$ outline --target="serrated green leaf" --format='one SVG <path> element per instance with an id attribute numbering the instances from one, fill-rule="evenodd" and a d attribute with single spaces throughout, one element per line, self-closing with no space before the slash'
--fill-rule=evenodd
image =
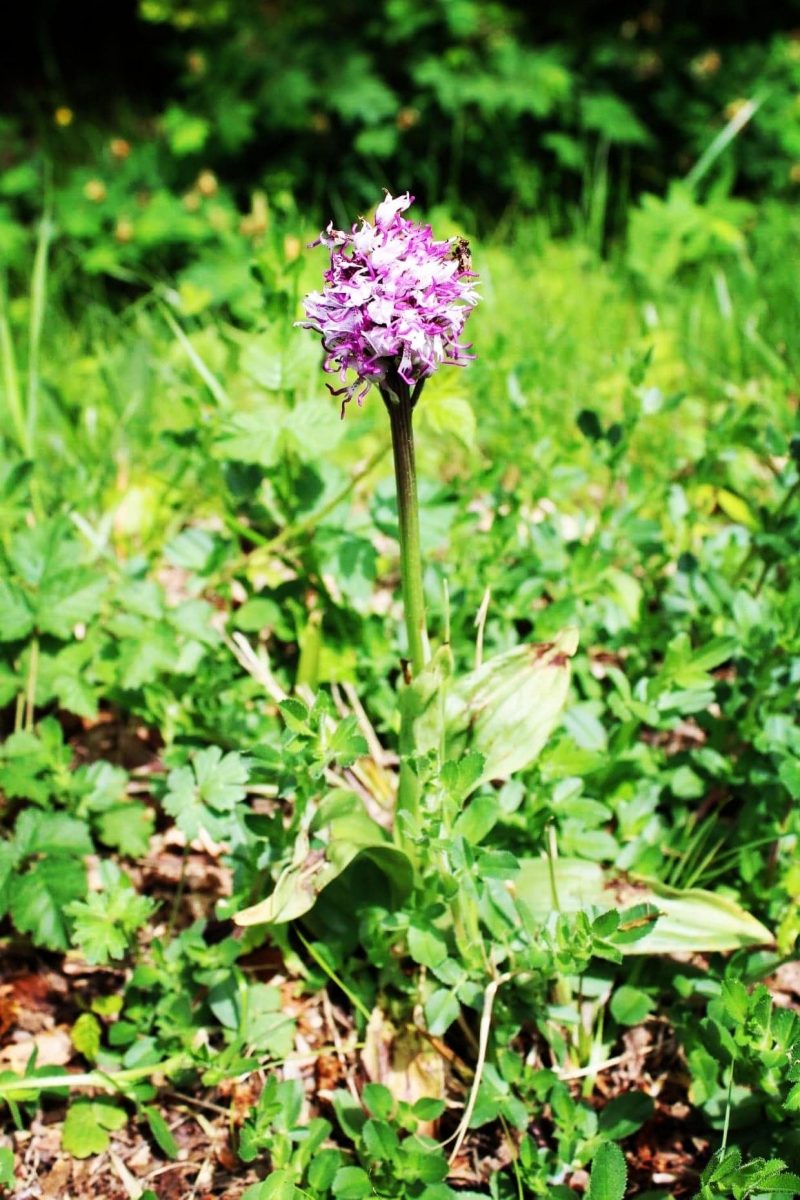
<path id="1" fill-rule="evenodd" d="M 341 421 L 337 406 L 326 399 L 313 397 L 301 401 L 287 413 L 283 421 L 283 440 L 286 446 L 298 454 L 302 461 L 313 462 L 321 455 L 328 454 L 342 439 L 346 431 L 345 423 Z"/>
<path id="2" fill-rule="evenodd" d="M 217 747 L 212 746 L 196 752 L 191 766 L 175 767 L 168 776 L 166 793 L 163 802 L 164 809 L 174 818 L 178 827 L 188 838 L 195 839 L 204 828 L 211 836 L 223 837 L 230 828 L 227 816 L 246 795 L 246 784 L 249 778 L 248 762 L 236 752 L 225 754 Z"/>
<path id="3" fill-rule="evenodd" d="M 60 855 L 72 854 L 78 856 L 90 854 L 94 848 L 87 824 L 62 812 L 44 812 L 26 808 L 18 817 L 14 832 L 14 843 L 19 857 L 23 858 L 35 855 L 55 854 Z"/>
<path id="4" fill-rule="evenodd" d="M 772 1194 L 783 1194 L 797 1197 L 800 1193 L 800 1176 L 793 1173 L 787 1172 L 776 1176 L 772 1176 L 765 1180 L 759 1180 L 758 1184 L 759 1190 Z"/>
<path id="5" fill-rule="evenodd" d="M 0 642 L 9 642 L 18 640 L 28 636 L 34 628 L 34 621 L 32 612 L 23 593 L 4 580 L 0 579 Z"/>
<path id="6" fill-rule="evenodd" d="M 726 1012 L 734 1021 L 741 1024 L 746 1020 L 749 1008 L 749 995 L 743 983 L 737 979 L 727 979 L 722 981 L 720 997 Z"/>
<path id="7" fill-rule="evenodd" d="M 211 746 L 197 752 L 193 760 L 193 768 L 201 798 L 204 802 L 217 811 L 229 811 L 247 796 L 245 786 L 249 779 L 249 772 L 246 760 L 236 752 L 225 754 L 216 746 Z"/>
<path id="8" fill-rule="evenodd" d="M 86 892 L 86 873 L 82 863 L 71 857 L 54 855 L 34 864 L 27 872 L 16 879 L 10 900 L 10 909 L 13 921 L 20 932 L 30 933 L 35 944 L 54 950 L 67 950 L 69 943 L 65 914 L 66 907 Z"/>
<path id="9" fill-rule="evenodd" d="M 732 1146 L 727 1148 L 716 1151 L 709 1162 L 703 1170 L 702 1177 L 703 1183 L 721 1182 L 728 1179 L 737 1172 L 741 1165 L 742 1159 L 742 1153 L 738 1146 Z"/>
<path id="10" fill-rule="evenodd" d="M 308 722 L 310 712 L 304 703 L 293 697 L 289 697 L 280 702 L 279 707 L 288 729 L 296 733 L 310 733 Z"/>
<path id="11" fill-rule="evenodd" d="M 458 759 L 452 759 L 443 764 L 441 771 L 442 784 L 451 795 L 459 802 L 466 798 L 477 785 L 483 776 L 486 762 L 484 755 L 476 751 L 470 751 Z"/>
<path id="12" fill-rule="evenodd" d="M 623 1153 L 614 1142 L 606 1142 L 600 1146 L 595 1155 L 592 1164 L 589 1186 L 587 1194 L 588 1200 L 623 1200 L 627 1182 L 627 1165 Z"/>
<path id="13" fill-rule="evenodd" d="M 103 891 L 90 893 L 84 901 L 76 901 L 66 907 L 67 914 L 74 920 L 74 939 L 89 963 L 104 964 L 110 960 L 123 958 L 135 932 L 144 925 L 156 907 L 156 903 L 148 897 L 139 895 L 128 880 L 113 862 L 104 862 L 101 867 Z"/>
<path id="14" fill-rule="evenodd" d="M 80 558 L 80 548 L 73 536 L 69 522 L 62 517 L 21 528 L 14 534 L 9 552 L 9 560 L 23 581 L 32 587 L 37 587 L 49 576 L 56 576 L 70 570 Z"/>
<path id="15" fill-rule="evenodd" d="M 268 414 L 263 412 L 241 413 L 234 416 L 215 443 L 215 455 L 220 458 L 246 463 L 252 463 L 264 468 L 272 467 L 279 461 L 281 453 L 281 414 L 279 409 L 276 417 L 274 411 Z"/>
<path id="16" fill-rule="evenodd" d="M 327 742 L 325 749 L 325 757 L 330 761 L 335 761 L 344 766 L 349 766 L 357 759 L 366 755 L 369 749 L 366 741 L 360 732 L 358 726 L 357 718 L 353 714 L 338 724 L 333 734 Z"/>
<path id="17" fill-rule="evenodd" d="M 52 687 L 53 692 L 58 701 L 60 706 L 68 712 L 92 720 L 97 716 L 100 693 L 98 688 L 92 684 L 80 673 L 67 674 L 63 671 L 53 677 Z"/>
<path id="18" fill-rule="evenodd" d="M 150 840 L 155 826 L 155 815 L 149 807 L 140 801 L 128 801 L 123 804 L 109 809 L 100 814 L 96 820 L 97 833 L 101 841 L 106 845 L 116 849 L 124 856 L 134 859 L 144 857 L 148 852 Z"/>
<path id="19" fill-rule="evenodd" d="M 81 623 L 88 623 L 98 610 L 107 585 L 104 578 L 87 569 L 79 569 L 42 581 L 35 608 L 35 624 L 41 632 L 62 639 L 71 638 L 75 626 Z"/>

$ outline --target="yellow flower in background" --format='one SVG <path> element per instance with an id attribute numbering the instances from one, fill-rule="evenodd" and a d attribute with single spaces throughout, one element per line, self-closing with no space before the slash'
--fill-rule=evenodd
<path id="1" fill-rule="evenodd" d="M 207 198 L 215 195 L 218 190 L 218 181 L 214 172 L 209 169 L 204 169 L 198 176 L 195 186 L 202 196 Z"/>
<path id="2" fill-rule="evenodd" d="M 284 252 L 284 256 L 287 262 L 292 262 L 298 259 L 302 251 L 302 244 L 299 238 L 293 235 L 286 235 L 283 242 Z"/>
<path id="3" fill-rule="evenodd" d="M 74 119 L 74 113 L 72 109 L 66 106 L 58 106 L 54 112 L 54 121 L 56 125 L 62 128 L 66 128 L 72 124 Z"/>
<path id="4" fill-rule="evenodd" d="M 240 223 L 240 231 L 244 236 L 256 238 L 262 235 L 266 232 L 269 222 L 269 210 L 266 195 L 260 191 L 253 192 L 251 203 L 251 212 L 242 217 Z"/>
<path id="5" fill-rule="evenodd" d="M 692 61 L 691 66 L 692 73 L 698 78 L 706 78 L 714 75 L 718 73 L 722 65 L 722 59 L 720 54 L 717 50 L 711 49 L 699 55 Z"/>
<path id="6" fill-rule="evenodd" d="M 93 203 L 100 203 L 106 199 L 107 193 L 106 187 L 102 180 L 94 178 L 88 181 L 84 186 L 83 191 L 84 196 Z"/>

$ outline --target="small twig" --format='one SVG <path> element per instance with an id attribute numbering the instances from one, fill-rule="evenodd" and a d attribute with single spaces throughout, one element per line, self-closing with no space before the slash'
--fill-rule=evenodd
<path id="1" fill-rule="evenodd" d="M 371 757 L 376 764 L 382 767 L 388 766 L 396 761 L 396 757 L 388 752 L 382 745 L 362 705 L 354 686 L 348 682 L 343 682 L 342 687 L 349 703 L 357 719 L 359 727 L 368 745 Z"/>
<path id="2" fill-rule="evenodd" d="M 220 1115 L 227 1117 L 229 1116 L 229 1109 L 215 1103 L 195 1097 L 176 1091 L 171 1090 L 165 1094 L 167 1099 L 174 1099 L 182 1102 L 190 1106 L 206 1109 Z"/>
<path id="3" fill-rule="evenodd" d="M 119 1155 L 112 1150 L 109 1153 L 110 1160 L 113 1167 L 124 1188 L 129 1200 L 139 1200 L 144 1190 L 139 1180 L 133 1175 Z"/>
<path id="4" fill-rule="evenodd" d="M 353 791 L 360 795 L 367 806 L 372 799 L 372 795 L 368 788 L 365 788 L 356 775 L 348 779 L 332 768 L 328 767 L 323 770 L 323 778 L 333 787 Z"/>
<path id="5" fill-rule="evenodd" d="M 158 1167 L 143 1178 L 146 1183 L 171 1171 L 193 1171 L 198 1172 L 202 1169 L 202 1165 L 190 1160 L 186 1161 L 171 1162 Z"/>
<path id="6" fill-rule="evenodd" d="M 352 1074 L 348 1069 L 347 1062 L 340 1035 L 337 1027 L 332 1004 L 326 988 L 322 994 L 323 1009 L 327 1020 L 336 1055 L 345 1078 L 348 1088 L 356 1103 L 360 1106 L 361 1102 Z"/>
<path id="7" fill-rule="evenodd" d="M 185 891 L 189 850 L 189 842 L 184 845 L 182 852 L 180 873 L 178 884 L 170 911 L 166 933 L 167 938 L 171 940 L 182 900 Z"/>
<path id="8" fill-rule="evenodd" d="M 491 596 L 491 590 L 487 585 L 480 606 L 475 619 L 475 625 L 477 630 L 475 656 L 475 670 L 479 669 L 482 665 L 485 627 Z"/>
<path id="9" fill-rule="evenodd" d="M 464 1113 L 455 1133 L 442 1144 L 455 1140 L 455 1144 L 449 1158 L 449 1163 L 452 1164 L 459 1152 L 467 1133 L 476 1103 L 487 1055 L 493 1007 L 498 989 L 513 977 L 512 973 L 505 973 L 490 982 L 485 991 L 479 1034 L 479 1050 L 475 1070 L 475 1076 Z"/>
<path id="10" fill-rule="evenodd" d="M 229 637 L 223 632 L 223 639 L 228 648 L 246 672 L 260 684 L 275 703 L 279 703 L 287 699 L 287 694 L 272 674 L 268 663 L 256 653 L 249 642 L 242 633 L 236 631 Z"/>
<path id="11" fill-rule="evenodd" d="M 465 1037 L 470 1044 L 473 1050 L 477 1053 L 479 1047 L 478 1042 L 473 1031 L 466 1020 L 461 1009 L 457 1018 L 457 1022 Z"/>
<path id="12" fill-rule="evenodd" d="M 201 1181 L 210 1182 L 206 1178 L 208 1174 L 208 1168 L 212 1158 L 208 1154 L 204 1159 L 196 1176 L 187 1200 L 195 1200 Z M 207 1133 L 209 1131 L 203 1130 Z"/>
<path id="13" fill-rule="evenodd" d="M 590 1076 L 620 1064 L 626 1061 L 631 1057 L 627 1054 L 622 1054 L 606 1060 L 599 1064 L 589 1064 L 588 1066 L 567 1071 L 561 1071 L 556 1068 L 555 1072 L 562 1081 L 571 1081 Z"/>

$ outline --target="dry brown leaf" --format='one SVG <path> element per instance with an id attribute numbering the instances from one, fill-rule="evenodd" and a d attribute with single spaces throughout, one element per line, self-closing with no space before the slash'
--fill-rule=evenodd
<path id="1" fill-rule="evenodd" d="M 395 1098 L 404 1100 L 411 1104 L 424 1097 L 445 1100 L 445 1062 L 421 1031 L 410 1025 L 399 1031 L 379 1008 L 372 1011 L 367 1027 L 362 1057 L 363 1066 L 370 1080 L 385 1085 Z M 428 1133 L 430 1129 L 421 1127 L 420 1132 Z"/>
<path id="2" fill-rule="evenodd" d="M 50 1171 L 45 1175 L 41 1176 L 38 1181 L 41 1187 L 42 1197 L 51 1197 L 55 1200 L 61 1200 L 68 1195 L 72 1172 L 72 1160 L 65 1156 L 57 1160 Z"/>
<path id="3" fill-rule="evenodd" d="M 65 1066 L 73 1057 L 73 1047 L 67 1026 L 60 1026 L 53 1029 L 45 1030 L 30 1037 L 17 1041 L 12 1041 L 0 1050 L 0 1062 L 16 1071 L 23 1071 L 35 1048 L 37 1052 L 37 1066 Z"/>

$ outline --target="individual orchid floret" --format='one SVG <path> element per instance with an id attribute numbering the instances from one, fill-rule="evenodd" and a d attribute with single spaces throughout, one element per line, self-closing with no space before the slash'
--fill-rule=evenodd
<path id="1" fill-rule="evenodd" d="M 338 231 L 330 223 L 317 241 L 332 252 L 323 290 L 309 294 L 304 303 L 307 320 L 299 324 L 320 333 L 325 354 L 324 370 L 339 374 L 344 386 L 330 392 L 344 397 L 341 410 L 355 394 L 360 404 L 373 383 L 386 390 L 398 379 L 413 390 L 443 363 L 464 366 L 473 356 L 461 340 L 465 323 L 477 300 L 476 277 L 470 268 L 467 246 L 463 239 L 435 241 L 429 224 L 424 226 L 402 217 L 414 200 L 408 193 L 395 198 L 388 194 L 375 211 L 374 223 L 362 218 L 349 232 Z"/>

